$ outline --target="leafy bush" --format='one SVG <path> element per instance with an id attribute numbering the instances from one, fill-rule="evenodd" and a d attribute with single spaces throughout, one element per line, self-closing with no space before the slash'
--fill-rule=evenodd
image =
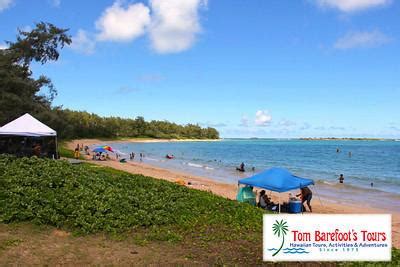
<path id="1" fill-rule="evenodd" d="M 191 189 L 165 181 L 139 175 L 134 175 L 119 171 L 87 164 L 72 165 L 65 161 L 56 161 L 47 159 L 29 158 L 16 158 L 8 156 L 0 156 L 0 221 L 5 223 L 27 221 L 31 221 L 37 224 L 46 224 L 74 230 L 81 233 L 92 233 L 101 231 L 112 232 L 120 232 L 134 227 L 167 226 L 173 226 L 182 231 L 195 229 L 200 232 L 216 228 L 229 228 L 231 233 L 245 231 L 261 231 L 262 211 L 253 207 L 228 200 L 210 193 Z"/>

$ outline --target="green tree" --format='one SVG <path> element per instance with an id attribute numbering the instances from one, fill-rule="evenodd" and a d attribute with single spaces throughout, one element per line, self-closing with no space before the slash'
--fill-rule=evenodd
<path id="1" fill-rule="evenodd" d="M 43 115 L 51 111 L 51 103 L 57 93 L 55 88 L 49 78 L 42 75 L 35 79 L 32 75 L 30 68 L 30 64 L 34 61 L 43 64 L 49 61 L 54 61 L 58 59 L 59 55 L 59 49 L 71 43 L 71 38 L 66 33 L 68 29 L 60 29 L 49 23 L 39 22 L 31 32 L 19 31 L 15 42 L 7 41 L 8 49 L 0 49 L 0 124 L 3 124 L 27 112 L 37 115 Z M 46 88 L 48 93 L 43 93 Z"/>

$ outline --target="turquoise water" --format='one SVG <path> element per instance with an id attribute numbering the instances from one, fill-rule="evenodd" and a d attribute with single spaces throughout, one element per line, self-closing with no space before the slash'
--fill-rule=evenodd
<path id="1" fill-rule="evenodd" d="M 145 154 L 144 162 L 162 167 L 211 178 L 219 181 L 236 184 L 238 179 L 252 175 L 251 167 L 257 172 L 273 167 L 285 167 L 295 175 L 313 179 L 322 186 L 338 187 L 337 179 L 340 174 L 344 174 L 346 188 L 339 189 L 348 194 L 352 194 L 358 190 L 365 190 L 358 193 L 364 197 L 366 192 L 385 193 L 396 196 L 400 196 L 400 142 L 392 141 L 318 141 L 262 139 L 251 140 L 247 139 L 230 139 L 217 142 L 178 142 L 156 143 L 116 143 L 111 145 L 125 153 L 136 152 L 136 161 L 140 152 Z M 234 170 L 241 162 L 245 163 L 247 171 L 243 174 Z M 165 158 L 165 154 L 173 154 L 176 159 L 170 160 Z M 339 154 L 335 151 L 340 148 Z"/>

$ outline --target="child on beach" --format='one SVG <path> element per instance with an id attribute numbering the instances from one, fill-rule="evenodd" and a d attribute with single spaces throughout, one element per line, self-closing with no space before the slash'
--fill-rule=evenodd
<path id="1" fill-rule="evenodd" d="M 80 148 L 76 148 L 74 152 L 74 157 L 75 159 L 79 159 L 80 154 L 79 149 Z"/>

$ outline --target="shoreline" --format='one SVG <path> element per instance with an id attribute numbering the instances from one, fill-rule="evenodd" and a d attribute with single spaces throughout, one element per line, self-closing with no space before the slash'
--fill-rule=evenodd
<path id="1" fill-rule="evenodd" d="M 136 161 L 129 161 L 126 163 L 121 163 L 113 159 L 106 161 L 92 161 L 91 158 L 86 156 L 86 160 L 91 163 L 124 171 L 134 174 L 139 174 L 173 182 L 179 181 L 189 188 L 208 191 L 220 196 L 230 199 L 236 199 L 237 185 L 220 182 L 207 177 L 198 176 L 174 170 L 167 169 L 149 164 Z M 325 197 L 320 199 L 319 193 L 313 199 L 312 205 L 314 213 L 329 214 L 364 214 L 387 213 L 388 211 L 383 209 L 379 209 L 367 206 L 363 203 L 347 203 L 343 205 L 331 199 Z M 400 247 L 400 213 L 391 210 L 392 218 L 392 244 L 396 247 Z M 79 139 L 66 142 L 66 148 L 73 150 L 77 143 L 90 146 L 106 142 L 96 139 Z M 141 143 L 162 142 L 178 142 L 182 140 L 173 141 L 164 139 L 131 139 L 113 141 L 108 139 L 108 142 L 118 143 L 131 142 Z M 288 199 L 290 193 L 281 193 L 279 197 L 277 193 L 267 193 L 275 203 L 280 199 Z"/>

